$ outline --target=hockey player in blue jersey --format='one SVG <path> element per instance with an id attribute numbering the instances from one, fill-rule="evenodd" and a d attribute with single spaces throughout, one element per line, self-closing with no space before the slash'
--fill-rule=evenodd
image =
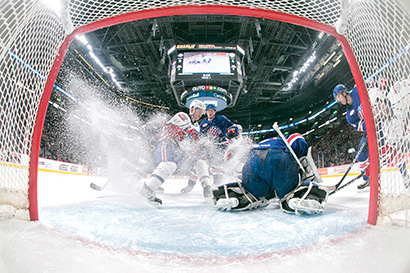
<path id="1" fill-rule="evenodd" d="M 343 84 L 339 84 L 334 88 L 333 93 L 334 98 L 340 103 L 346 106 L 346 112 L 347 122 L 353 126 L 358 132 L 364 132 L 363 136 L 360 142 L 359 147 L 365 145 L 357 159 L 359 163 L 359 167 L 362 173 L 364 173 L 363 178 L 364 182 L 358 186 L 358 190 L 364 190 L 370 186 L 369 167 L 369 156 L 368 145 L 366 137 L 366 129 L 363 111 L 358 92 L 355 86 L 350 93 L 347 89 Z"/>
<path id="2" fill-rule="evenodd" d="M 229 119 L 222 115 L 216 115 L 216 106 L 213 104 L 208 104 L 206 107 L 206 113 L 207 117 L 201 122 L 200 127 L 200 133 L 213 139 L 218 143 L 222 143 L 227 141 L 226 135 L 227 129 L 231 126 L 235 124 L 229 120 Z"/>
<path id="3" fill-rule="evenodd" d="M 305 213 L 312 214 L 317 214 L 323 212 L 329 193 L 327 189 L 314 182 L 315 176 L 311 175 L 316 167 L 314 166 L 313 159 L 307 160 L 310 155 L 307 142 L 300 134 L 293 134 L 286 140 L 304 167 L 306 173 L 302 173 L 297 163 L 283 140 L 279 138 L 271 138 L 254 145 L 250 153 L 245 162 L 242 172 L 242 181 L 223 185 L 213 191 L 215 205 L 219 210 L 238 211 L 259 208 L 269 205 L 271 199 L 278 197 L 281 209 L 285 212 L 299 214 Z"/>
<path id="4" fill-rule="evenodd" d="M 200 125 L 200 132 L 201 136 L 205 136 L 209 140 L 207 149 L 211 152 L 208 153 L 208 161 L 210 165 L 214 167 L 221 166 L 224 161 L 224 155 L 227 148 L 227 131 L 230 126 L 235 125 L 229 119 L 222 115 L 216 115 L 216 106 L 213 104 L 208 104 L 206 108 L 206 112 L 207 118 L 202 121 Z M 214 185 L 218 185 L 221 184 L 223 178 L 223 174 L 217 171 L 217 168 L 214 168 L 213 179 Z"/>

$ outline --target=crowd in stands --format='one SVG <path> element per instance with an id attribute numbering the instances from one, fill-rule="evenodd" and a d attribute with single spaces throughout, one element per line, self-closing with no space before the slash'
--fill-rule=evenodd
<path id="1" fill-rule="evenodd" d="M 60 110 L 55 108 L 50 105 L 44 123 L 40 149 L 40 157 L 60 161 L 86 165 L 93 164 L 101 164 L 101 162 L 90 162 L 98 158 L 102 158 L 104 156 L 89 152 L 91 151 L 95 143 L 80 143 L 78 136 L 74 136 L 65 129 L 66 125 L 65 113 Z M 354 157 L 363 133 L 356 132 L 352 126 L 346 125 L 343 127 L 330 131 L 324 135 L 318 136 L 308 142 L 312 149 L 312 156 L 316 164 L 319 168 L 343 165 L 351 163 Z M 92 159 L 88 158 L 93 154 Z"/>
<path id="2" fill-rule="evenodd" d="M 58 109 L 57 109 L 50 105 L 48 108 L 44 123 L 41 140 L 40 151 L 39 156 L 43 158 L 84 165 L 92 165 L 96 159 L 101 158 L 96 155 L 94 150 L 98 150 L 95 143 L 91 141 L 85 141 L 85 138 L 77 134 L 77 135 L 67 128 L 67 117 L 65 113 Z M 90 135 L 94 133 L 90 129 L 86 134 Z M 91 161 L 91 156 L 93 157 Z"/>
<path id="3" fill-rule="evenodd" d="M 62 132 L 62 128 L 64 128 L 63 120 L 56 110 L 51 107 L 49 107 L 44 123 L 41 140 L 40 151 L 39 157 L 60 161 L 75 163 L 80 163 L 78 156 L 67 152 L 65 148 L 68 144 L 60 140 L 64 139 L 61 136 Z"/>
<path id="4" fill-rule="evenodd" d="M 312 156 L 316 164 L 319 168 L 337 166 L 348 164 L 350 164 L 352 161 L 358 148 L 362 135 L 362 133 L 357 132 L 353 127 L 349 125 L 345 125 L 344 127 L 331 131 L 324 135 L 316 138 L 314 140 L 310 141 L 309 145 L 312 146 Z M 349 154 L 349 150 L 353 148 L 355 149 L 350 152 Z"/>

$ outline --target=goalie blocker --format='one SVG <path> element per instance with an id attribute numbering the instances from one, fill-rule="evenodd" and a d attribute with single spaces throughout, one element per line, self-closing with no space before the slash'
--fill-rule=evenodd
<path id="1" fill-rule="evenodd" d="M 241 183 L 232 183 L 220 186 L 213 191 L 215 206 L 221 210 L 230 210 L 235 211 L 260 208 L 269 205 L 270 199 L 277 197 L 281 208 L 284 212 L 299 214 L 303 213 L 316 214 L 323 212 L 329 193 L 327 188 L 319 186 L 315 181 L 321 180 L 317 173 L 316 166 L 309 164 L 308 168 L 309 174 L 302 172 L 283 140 L 278 138 L 271 138 L 253 145 L 253 149 L 248 157 L 242 170 L 243 179 Z M 304 138 L 299 134 L 293 134 L 287 140 L 288 144 L 293 150 L 299 159 L 308 156 L 308 145 Z"/>

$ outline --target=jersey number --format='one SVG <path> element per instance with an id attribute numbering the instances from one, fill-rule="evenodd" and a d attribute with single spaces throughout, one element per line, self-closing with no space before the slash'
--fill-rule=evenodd
<path id="1" fill-rule="evenodd" d="M 187 115 L 181 114 L 177 115 L 179 116 L 182 121 L 188 120 L 187 119 Z"/>

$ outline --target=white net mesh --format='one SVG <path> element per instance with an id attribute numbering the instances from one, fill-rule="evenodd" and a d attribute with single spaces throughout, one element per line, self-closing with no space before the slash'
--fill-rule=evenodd
<path id="1" fill-rule="evenodd" d="M 386 216 L 390 217 L 393 213 L 405 210 L 410 210 L 410 191 L 409 187 L 410 179 L 408 167 L 410 146 L 409 132 L 410 83 L 409 79 L 410 71 L 410 20 L 407 8 L 400 8 L 390 1 L 354 1 L 351 6 L 349 27 L 346 35 L 351 45 L 367 84 L 369 97 L 372 105 L 376 126 L 381 168 L 379 194 L 379 218 Z"/>
<path id="2" fill-rule="evenodd" d="M 364 79 L 385 93 L 394 114 L 378 114 L 377 103 L 373 102 L 378 132 L 379 153 L 381 154 L 380 215 L 385 215 L 410 207 L 409 194 L 405 187 L 405 177 L 409 151 L 408 134 L 409 86 L 408 82 L 410 69 L 410 22 L 408 9 L 391 0 L 360 0 L 350 1 L 350 8 L 347 1 L 331 0 L 307 0 L 303 1 L 283 0 L 231 0 L 227 1 L 207 0 L 193 0 L 187 1 L 165 0 L 102 0 L 96 1 L 74 0 L 69 1 L 68 17 L 66 9 L 61 17 L 52 10 L 45 7 L 41 1 L 33 1 L 25 0 L 17 1 L 0 0 L 0 107 L 0 204 L 11 204 L 21 209 L 28 209 L 29 162 L 32 136 L 36 116 L 46 81 L 59 48 L 65 38 L 65 32 L 70 33 L 70 26 L 77 28 L 93 22 L 132 12 L 186 6 L 217 5 L 254 8 L 294 15 L 334 27 L 338 24 L 338 32 L 343 31 L 343 22 L 347 27 L 345 33 L 360 67 Z M 382 79 L 386 80 L 382 87 L 379 82 Z M 346 9 L 341 13 L 341 3 Z M 337 22 L 341 15 L 344 20 Z"/>
<path id="3" fill-rule="evenodd" d="M 1 111 L 0 132 L 0 204 L 10 204 L 19 209 L 27 210 L 29 204 L 28 197 L 29 160 L 33 130 L 37 112 L 47 77 L 59 47 L 64 38 L 61 25 L 57 16 L 37 3 L 29 1 L 2 1 L 0 8 L 0 87 L 1 91 L 0 98 Z"/>

